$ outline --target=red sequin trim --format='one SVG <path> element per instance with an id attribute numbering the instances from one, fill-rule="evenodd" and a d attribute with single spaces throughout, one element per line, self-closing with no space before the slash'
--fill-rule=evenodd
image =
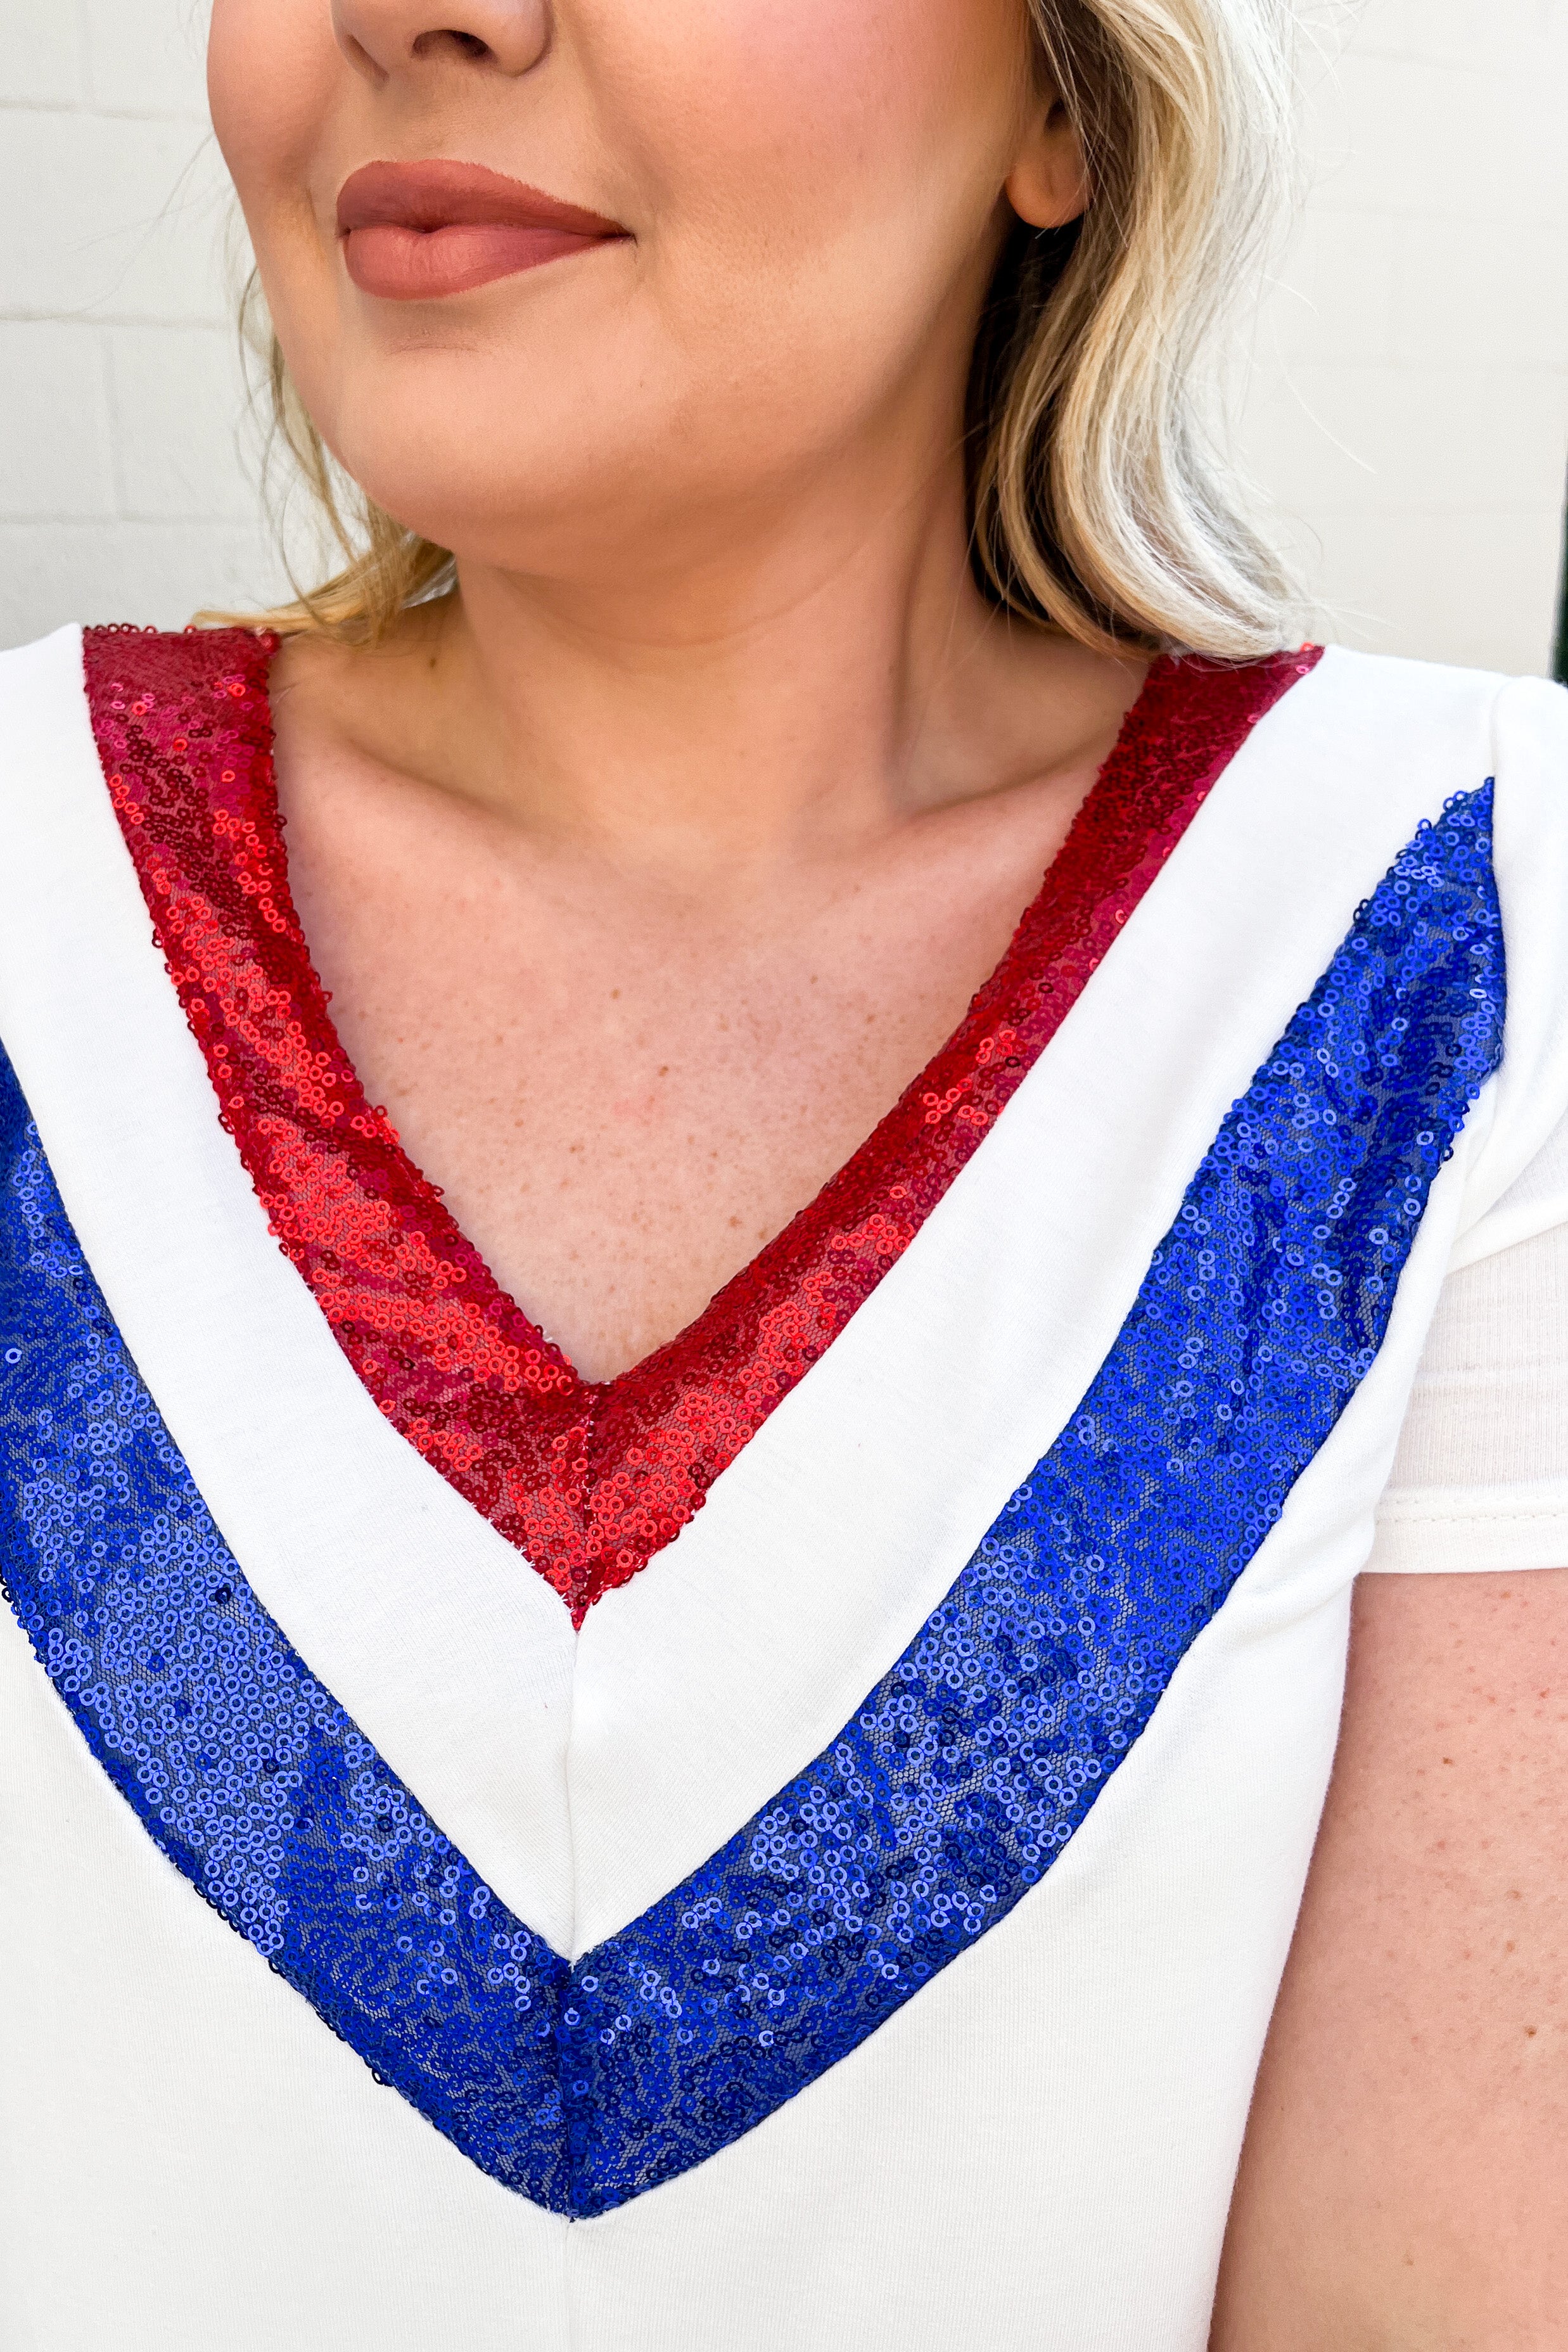
<path id="1" fill-rule="evenodd" d="M 235 630 L 168 635 L 89 630 L 84 656 L 92 719 L 107 781 L 168 966 L 213 1077 L 222 1110 L 280 1244 L 306 1279 L 355 1370 L 389 1419 L 546 1576 L 579 1621 L 597 1598 L 632 1577 L 695 1514 L 712 1483 L 841 1330 L 907 1245 L 1038 1057 L 1222 771 L 1262 715 L 1319 657 L 1315 648 L 1235 668 L 1192 659 L 1157 662 L 1098 782 L 1004 957 L 958 1029 L 845 1167 L 676 1339 L 608 1383 L 587 1383 L 504 1292 L 366 1095 L 337 1036 L 290 897 L 272 767 L 267 676 L 274 641 Z"/>

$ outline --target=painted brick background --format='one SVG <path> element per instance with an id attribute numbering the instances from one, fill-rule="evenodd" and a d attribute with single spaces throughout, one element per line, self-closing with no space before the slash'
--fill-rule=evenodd
<path id="1" fill-rule="evenodd" d="M 274 588 L 279 574 L 235 441 L 242 394 L 223 244 L 232 199 L 207 125 L 202 72 L 204 0 L 0 0 L 0 214 L 8 227 L 0 268 L 0 643 L 21 641 L 68 618 L 183 620 L 198 603 Z"/>
<path id="2" fill-rule="evenodd" d="M 1351 9 L 1304 9 L 1318 48 L 1303 58 L 1312 188 L 1301 230 L 1260 321 L 1240 439 L 1250 470 L 1284 509 L 1284 537 L 1341 639 L 1377 649 L 1525 671 L 1548 667 L 1558 588 L 1568 442 L 1568 0 L 1365 0 Z"/>
<path id="3" fill-rule="evenodd" d="M 1301 0 L 1311 188 L 1301 230 L 1256 322 L 1239 422 L 1239 445 L 1334 635 L 1377 648 L 1531 670 L 1547 666 L 1556 595 L 1568 432 L 1568 0 Z M 0 0 L 0 209 L 8 227 L 0 269 L 0 644 L 17 642 L 68 618 L 182 621 L 199 604 L 265 600 L 281 588 L 281 567 L 257 509 L 255 429 L 246 424 L 231 309 L 236 276 L 231 201 L 205 122 L 200 63 L 205 0 Z"/>

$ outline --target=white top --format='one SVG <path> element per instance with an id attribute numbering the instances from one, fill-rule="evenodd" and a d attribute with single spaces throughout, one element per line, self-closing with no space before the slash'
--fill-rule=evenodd
<path id="1" fill-rule="evenodd" d="M 773 1969 L 800 2081 L 739 2129 L 703 2105 L 704 2153 L 573 2217 L 491 2171 L 347 2038 L 148 1831 L 157 1754 L 107 1770 L 89 1743 L 92 1675 L 40 1661 L 54 1460 L 93 1458 L 110 1373 L 56 1340 L 54 1418 L 0 1396 L 15 1525 L 0 1547 L 0 2294 L 6 2342 L 47 2352 L 800 2352 L 800 2347 L 1199 2352 L 1254 2072 L 1297 1908 L 1335 1740 L 1351 1583 L 1359 1570 L 1513 1570 L 1568 1563 L 1568 707 L 1558 689 L 1332 652 L 1254 730 L 988 1137 L 837 1339 L 743 1447 L 675 1539 L 582 1622 L 379 1412 L 268 1226 L 165 967 L 94 750 L 75 631 L 0 659 L 0 1035 L 38 1138 L 10 1162 L 11 1287 L 0 1240 L 0 1354 L 29 1298 L 81 1299 L 57 1267 L 72 1233 L 138 1386 L 264 1618 L 504 1908 L 558 1958 L 568 2003 L 596 1966 L 634 1972 L 689 1925 L 713 1858 L 863 1732 L 872 1757 L 950 1613 L 971 1655 L 1000 1624 L 996 1706 L 937 1738 L 995 1748 L 997 1778 L 887 1783 L 872 1826 L 946 1803 L 920 1852 L 976 1916 L 957 1955 L 852 2035 L 826 1995 L 798 2017 L 787 1957 Z M 1412 1209 L 1351 1266 L 1328 1203 L 1304 1204 L 1300 1277 L 1236 1344 L 1266 1435 L 1200 1509 L 1182 1398 L 1253 1309 L 1235 1304 L 1291 1180 L 1287 1114 L 1259 1190 L 1230 1109 L 1287 1101 L 1367 1184 L 1351 1078 L 1365 927 L 1396 904 L 1427 958 L 1407 1029 L 1435 1110 L 1393 1093 L 1377 1117 Z M 998 1789 L 1046 1786 L 1015 1739 L 1025 1573 L 1071 1654 L 1120 1543 L 1134 1564 L 1086 1705 L 1134 1727 L 1078 1794 L 1011 1813 L 978 1894 L 945 1839 Z M 1237 1559 L 1165 1665 L 1114 1649 L 1115 1626 L 1208 1545 Z M 1114 1418 L 1141 1395 L 1163 1434 L 1124 1518 L 1076 1528 L 1057 1577 L 1047 1539 L 1141 1433 Z M 1452 944 L 1459 891 L 1484 899 L 1471 835 L 1488 779 L 1507 985 L 1500 1067 L 1485 1036 L 1502 1015 L 1500 969 Z M 1215 1222 L 1223 1330 L 1197 1321 L 1154 1370 L 1130 1352 L 1211 1279 L 1200 1217 Z M 1309 1433 L 1245 1542 L 1234 1498 L 1300 1426 Z M 1071 1661 L 1029 1721 L 1045 1747 L 1089 1686 Z M 1338 972 L 1337 1029 L 1320 1054 L 1297 1009 Z M 1027 1568 L 981 1590 L 976 1576 L 1016 1527 Z M 1479 1060 L 1470 1087 L 1431 1043 L 1442 1021 Z M 602 2102 L 658 2100 L 611 2054 Z"/>

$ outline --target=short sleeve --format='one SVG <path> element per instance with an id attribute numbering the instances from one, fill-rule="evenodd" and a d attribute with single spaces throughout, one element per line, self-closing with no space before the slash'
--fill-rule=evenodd
<path id="1" fill-rule="evenodd" d="M 1565 1119 L 1483 1223 L 1459 1266 L 1447 1276 L 1420 1362 L 1391 1478 L 1380 1507 L 1369 1570 L 1419 1572 L 1514 1571 L 1568 1565 L 1568 1123 Z"/>

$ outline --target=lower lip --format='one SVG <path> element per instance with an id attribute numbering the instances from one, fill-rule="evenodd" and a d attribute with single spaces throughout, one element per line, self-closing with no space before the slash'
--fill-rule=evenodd
<path id="1" fill-rule="evenodd" d="M 407 301 L 434 299 L 460 293 L 621 239 L 547 227 L 495 224 L 456 224 L 428 230 L 381 224 L 352 230 L 340 239 L 350 278 L 362 292 L 387 299 Z"/>

